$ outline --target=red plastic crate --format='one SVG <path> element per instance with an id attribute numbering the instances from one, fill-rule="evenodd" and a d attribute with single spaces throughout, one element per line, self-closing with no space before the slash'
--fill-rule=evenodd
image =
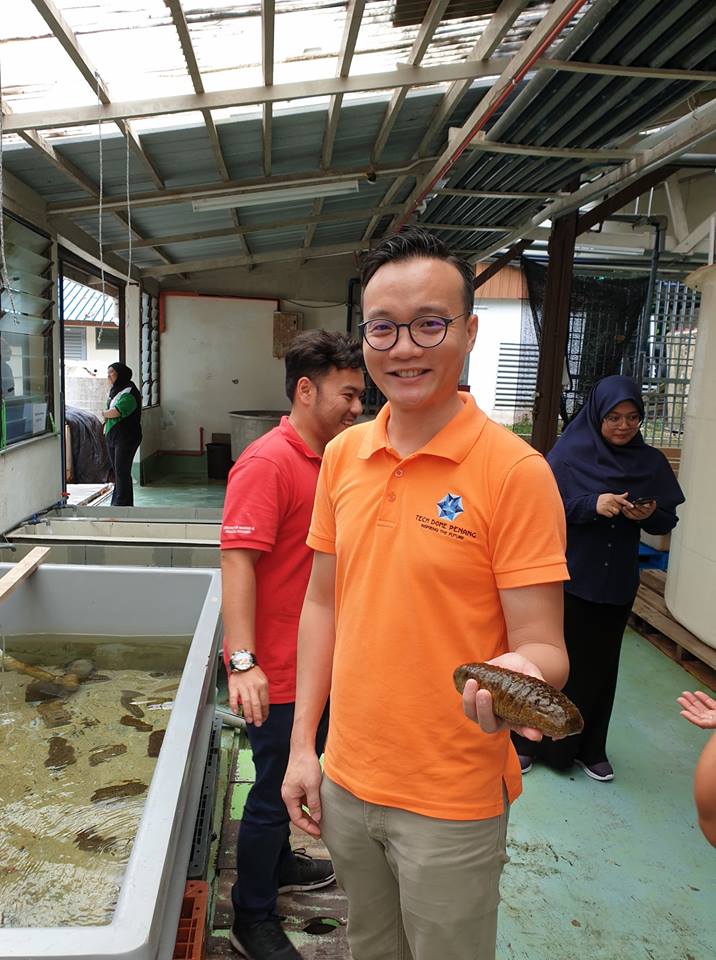
<path id="1" fill-rule="evenodd" d="M 173 960 L 200 960 L 204 957 L 205 935 L 208 904 L 208 883 L 204 881 L 188 881 L 185 887 L 173 956 Z"/>

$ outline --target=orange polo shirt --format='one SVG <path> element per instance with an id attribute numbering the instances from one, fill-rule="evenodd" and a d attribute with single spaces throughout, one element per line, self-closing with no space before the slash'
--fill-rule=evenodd
<path id="1" fill-rule="evenodd" d="M 489 736 L 464 716 L 461 698 L 453 686 L 452 672 L 462 662 L 488 660 L 509 650 L 499 589 L 566 580 L 564 511 L 554 478 L 544 458 L 512 433 L 488 419 L 469 395 L 460 394 L 464 407 L 425 447 L 403 459 L 390 447 L 386 432 L 389 405 L 371 422 L 348 429 L 328 444 L 322 464 L 308 543 L 314 550 L 336 554 L 336 637 L 332 678 L 330 725 L 325 761 L 327 776 L 362 800 L 436 818 L 461 820 L 489 818 L 503 812 L 503 782 L 511 802 L 522 792 L 519 765 L 507 731 Z"/>

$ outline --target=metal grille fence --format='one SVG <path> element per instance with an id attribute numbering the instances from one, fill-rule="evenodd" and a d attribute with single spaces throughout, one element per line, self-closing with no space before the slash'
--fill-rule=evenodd
<path id="1" fill-rule="evenodd" d="M 655 287 L 653 307 L 644 328 L 642 340 L 634 360 L 634 368 L 641 373 L 645 411 L 645 419 L 641 430 L 648 442 L 660 447 L 681 447 L 686 407 L 695 352 L 700 294 L 675 280 L 658 280 Z"/>
<path id="2" fill-rule="evenodd" d="M 695 353 L 700 295 L 674 279 L 656 279 L 652 308 L 640 324 L 638 317 L 646 289 L 646 281 L 575 277 L 571 301 L 571 311 L 561 399 L 561 428 L 568 423 L 581 407 L 592 385 L 603 376 L 620 372 L 642 381 L 645 410 L 645 418 L 642 431 L 647 442 L 662 448 L 677 448 L 681 446 L 687 400 Z M 522 261 L 530 283 L 530 301 L 524 301 L 520 343 L 501 343 L 495 409 L 513 410 L 513 430 L 528 436 L 531 431 L 531 413 L 536 389 L 536 364 L 544 287 L 544 268 Z"/>

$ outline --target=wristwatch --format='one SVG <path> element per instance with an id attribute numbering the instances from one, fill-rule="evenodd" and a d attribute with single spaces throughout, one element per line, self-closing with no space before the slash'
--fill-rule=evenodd
<path id="1" fill-rule="evenodd" d="M 231 672 L 245 672 L 257 665 L 257 661 L 252 651 L 242 649 L 233 652 L 229 658 L 229 664 Z"/>

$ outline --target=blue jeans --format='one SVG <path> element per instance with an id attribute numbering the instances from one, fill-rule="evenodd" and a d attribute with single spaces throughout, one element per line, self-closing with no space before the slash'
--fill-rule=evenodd
<path id="1" fill-rule="evenodd" d="M 290 830 L 288 813 L 281 797 L 280 790 L 288 762 L 295 703 L 271 704 L 268 719 L 259 727 L 249 723 L 246 728 L 253 755 L 255 770 L 255 782 L 247 797 L 240 826 L 237 847 L 237 879 L 232 888 L 232 901 L 236 917 L 243 922 L 258 922 L 275 913 L 279 872 L 283 862 L 292 856 L 289 841 Z M 316 732 L 316 752 L 320 757 L 324 748 L 328 725 L 328 706 Z"/>

